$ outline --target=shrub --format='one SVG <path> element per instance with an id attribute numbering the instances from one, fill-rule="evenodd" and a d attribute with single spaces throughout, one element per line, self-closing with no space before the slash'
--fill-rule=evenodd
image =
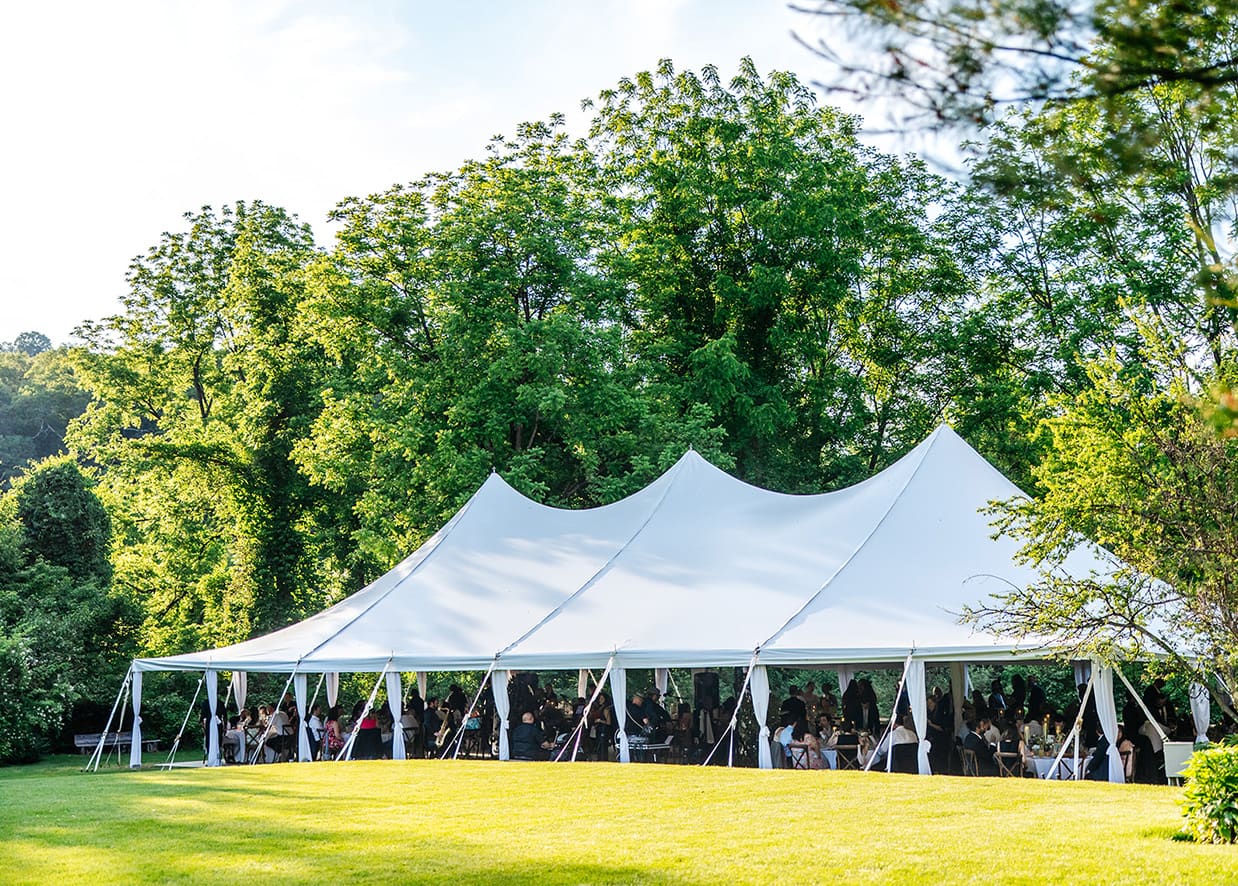
<path id="1" fill-rule="evenodd" d="M 1195 752 L 1185 770 L 1187 785 L 1181 802 L 1186 820 L 1186 830 L 1196 841 L 1211 843 L 1233 843 L 1238 841 L 1238 746 L 1221 746 Z"/>

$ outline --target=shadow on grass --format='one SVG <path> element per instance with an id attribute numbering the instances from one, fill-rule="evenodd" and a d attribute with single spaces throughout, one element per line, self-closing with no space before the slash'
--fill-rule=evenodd
<path id="1" fill-rule="evenodd" d="M 95 883 L 194 883 L 257 876 L 264 883 L 306 883 L 325 878 L 353 883 L 603 884 L 691 884 L 700 882 L 684 872 L 664 873 L 639 855 L 616 858 L 615 848 L 603 842 L 563 854 L 547 851 L 554 835 L 522 831 L 519 821 L 495 820 L 493 832 L 478 833 L 479 818 L 435 813 L 425 808 L 410 816 L 408 803 L 325 795 L 296 785 L 283 785 L 269 803 L 250 786 L 163 777 L 159 783 L 144 780 L 126 784 L 114 779 L 90 779 L 90 788 L 70 807 L 53 794 L 23 798 L 23 815 L 0 814 L 0 849 L 7 861 L 6 883 L 30 883 L 78 879 Z M 427 818 L 440 818 L 439 827 L 426 827 Z"/>

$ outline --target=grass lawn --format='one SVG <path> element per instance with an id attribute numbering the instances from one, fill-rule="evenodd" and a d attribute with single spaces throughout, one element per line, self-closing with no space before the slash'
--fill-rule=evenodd
<path id="1" fill-rule="evenodd" d="M 1238 849 L 1171 841 L 1179 826 L 1178 789 L 1140 786 L 823 772 L 761 771 L 660 765 L 498 763 L 479 761 L 362 762 L 134 772 L 116 769 L 79 775 L 80 758 L 59 758 L 37 766 L 0 769 L 0 881 L 8 883 L 109 883 L 224 882 L 286 883 L 652 883 L 656 884 L 803 883 L 956 883 L 1113 884 L 1238 882 Z"/>

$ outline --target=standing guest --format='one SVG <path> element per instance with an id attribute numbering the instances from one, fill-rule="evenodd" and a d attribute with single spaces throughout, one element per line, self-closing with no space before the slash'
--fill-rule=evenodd
<path id="1" fill-rule="evenodd" d="M 815 718 L 820 706 L 820 699 L 816 692 L 815 681 L 809 681 L 801 692 L 800 697 L 807 707 L 809 716 Z"/>
<path id="2" fill-rule="evenodd" d="M 1027 711 L 1030 720 L 1038 720 L 1046 714 L 1046 697 L 1043 689 L 1039 684 L 1035 676 L 1028 675 L 1027 684 Z"/>
<path id="3" fill-rule="evenodd" d="M 438 750 L 437 737 L 443 725 L 443 720 L 439 710 L 440 702 L 437 697 L 431 696 L 426 701 L 422 729 L 422 733 L 427 753 L 432 754 Z"/>
<path id="4" fill-rule="evenodd" d="M 862 731 L 873 733 L 880 731 L 880 713 L 875 692 L 869 679 L 859 679 L 860 717 L 856 726 Z"/>
<path id="5" fill-rule="evenodd" d="M 831 718 L 835 718 L 838 714 L 838 700 L 828 686 L 822 685 L 819 697 L 819 704 L 821 713 L 828 714 Z"/>
<path id="6" fill-rule="evenodd" d="M 996 718 L 1003 716 L 1007 708 L 1007 702 L 1004 693 L 1002 684 L 1000 679 L 993 679 L 991 682 L 991 690 L 987 700 L 988 711 L 990 716 Z"/>
<path id="7" fill-rule="evenodd" d="M 446 701 L 446 705 L 447 709 L 457 712 L 462 718 L 468 705 L 468 701 L 459 685 L 453 683 L 449 689 L 449 694 Z"/>
<path id="8" fill-rule="evenodd" d="M 652 730 L 651 740 L 658 742 L 664 741 L 668 733 L 668 726 L 671 720 L 669 712 L 663 707 L 660 701 L 660 691 L 655 687 L 648 690 L 643 707 L 643 712 L 646 720 Z"/>
<path id="9" fill-rule="evenodd" d="M 629 736 L 648 735 L 649 723 L 644 712 L 644 698 L 642 693 L 638 691 L 633 693 L 625 711 L 625 731 Z"/>
<path id="10" fill-rule="evenodd" d="M 416 685 L 414 685 L 411 689 L 405 705 L 406 710 L 411 712 L 419 726 L 422 722 L 424 718 L 425 703 Z"/>
<path id="11" fill-rule="evenodd" d="M 780 713 L 789 716 L 791 723 L 807 720 L 807 705 L 800 695 L 799 687 L 792 684 L 789 688 L 789 695 L 780 706 Z"/>
<path id="12" fill-rule="evenodd" d="M 1026 700 L 1026 687 L 1024 679 L 1022 675 L 1015 673 L 1011 679 L 1011 691 L 1008 699 L 1010 707 L 1015 708 L 1024 708 Z"/>
<path id="13" fill-rule="evenodd" d="M 605 692 L 599 692 L 597 698 L 589 711 L 587 722 L 591 737 L 594 741 L 595 758 L 602 761 L 609 760 L 610 749 L 615 733 L 615 716 L 613 706 Z"/>
<path id="14" fill-rule="evenodd" d="M 345 743 L 340 723 L 340 719 L 342 712 L 340 706 L 336 705 L 329 709 L 324 727 L 325 751 L 323 755 L 326 759 L 333 759 L 342 749 Z"/>

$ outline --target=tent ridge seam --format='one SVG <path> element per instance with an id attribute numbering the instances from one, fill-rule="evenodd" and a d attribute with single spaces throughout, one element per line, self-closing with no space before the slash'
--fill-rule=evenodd
<path id="1" fill-rule="evenodd" d="M 311 656 L 329 642 L 337 637 L 345 630 L 353 625 L 398 588 L 408 579 L 417 573 L 434 555 L 448 539 L 473 505 L 476 495 L 474 495 L 449 522 L 434 548 L 429 552 L 404 576 L 352 618 L 343 624 L 330 636 L 324 639 L 311 649 L 298 657 L 296 668 L 299 668 L 302 661 Z M 393 660 L 389 657 L 388 664 Z"/>
<path id="2" fill-rule="evenodd" d="M 836 570 L 832 573 L 815 593 L 806 601 L 765 641 L 758 648 L 769 646 L 790 627 L 795 620 L 802 614 L 827 590 L 829 586 L 859 555 L 891 514 L 907 489 L 914 480 L 939 439 L 940 427 L 931 437 L 922 457 L 880 518 L 858 546 Z"/>
<path id="3" fill-rule="evenodd" d="M 672 469 L 674 473 L 661 496 L 645 519 L 635 531 L 603 565 L 575 591 L 548 613 L 532 627 L 497 653 L 496 657 L 512 650 L 526 640 L 554 618 L 569 604 L 598 582 L 613 566 L 615 562 L 640 534 L 646 529 L 669 495 L 679 477 L 684 462 L 681 458 Z M 618 655 L 617 646 L 613 654 Z"/>

